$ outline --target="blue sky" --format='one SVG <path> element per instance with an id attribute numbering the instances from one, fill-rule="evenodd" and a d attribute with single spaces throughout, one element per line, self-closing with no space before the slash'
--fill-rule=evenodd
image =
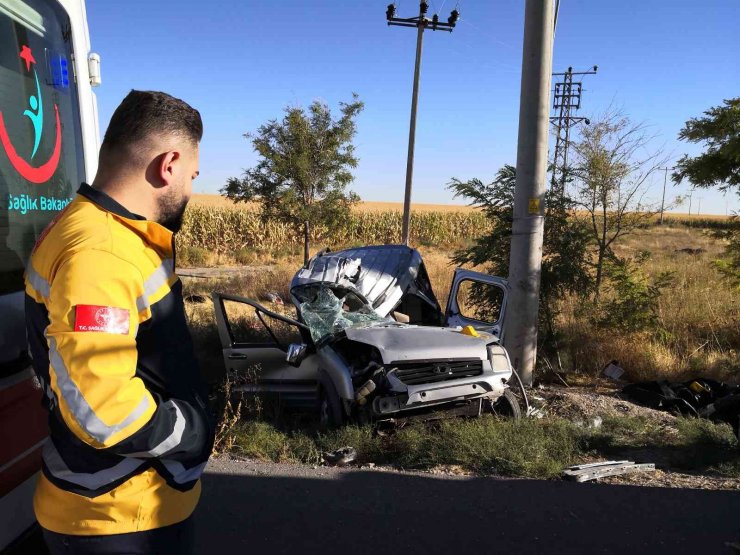
<path id="1" fill-rule="evenodd" d="M 102 133 L 114 109 L 130 88 L 163 90 L 182 98 L 200 110 L 206 127 L 201 149 L 201 174 L 194 187 L 197 192 L 216 193 L 229 176 L 237 176 L 257 160 L 243 134 L 280 115 L 286 105 L 306 105 L 319 98 L 334 108 L 356 91 L 367 106 L 358 120 L 357 151 L 360 161 L 352 188 L 366 200 L 402 201 L 406 158 L 416 30 L 385 26 L 385 0 L 220 0 L 215 2 L 131 0 L 124 2 L 87 0 L 92 48 L 102 56 L 103 85 L 97 91 Z M 696 153 L 698 149 L 675 139 L 685 120 L 740 93 L 739 33 L 740 5 L 736 0 L 628 0 L 619 3 L 582 0 L 562 0 L 554 53 L 553 71 L 599 65 L 599 74 L 585 78 L 582 115 L 594 116 L 614 104 L 635 120 L 649 124 L 656 148 L 663 146 L 675 161 L 683 152 Z M 417 202 L 454 203 L 445 186 L 451 177 L 491 179 L 501 164 L 515 163 L 524 0 L 430 0 L 430 14 L 438 11 L 445 18 L 458 3 L 462 18 L 453 34 L 425 32 L 418 117 L 413 200 Z M 740 209 L 738 197 L 700 189 L 694 195 L 692 211 L 696 211 L 699 196 L 702 214 Z M 397 1 L 399 17 L 417 15 L 418 1 Z M 659 200 L 662 176 L 655 176 L 651 195 Z M 677 186 L 669 194 L 685 193 L 686 186 Z"/>

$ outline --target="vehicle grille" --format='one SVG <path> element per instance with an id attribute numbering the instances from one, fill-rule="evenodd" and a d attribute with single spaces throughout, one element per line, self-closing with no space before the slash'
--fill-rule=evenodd
<path id="1" fill-rule="evenodd" d="M 391 368 L 397 368 L 396 375 L 405 385 L 414 385 L 441 382 L 476 376 L 483 374 L 482 361 L 479 359 L 473 359 L 461 360 L 440 360 L 417 362 L 400 362 L 391 364 Z"/>

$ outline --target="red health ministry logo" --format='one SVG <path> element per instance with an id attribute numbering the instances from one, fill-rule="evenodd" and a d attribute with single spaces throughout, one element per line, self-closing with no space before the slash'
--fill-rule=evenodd
<path id="1" fill-rule="evenodd" d="M 129 310 L 121 308 L 115 307 L 92 305 L 75 305 L 75 318 L 74 331 L 79 332 L 102 332 L 116 334 L 129 334 L 130 318 Z"/>
<path id="2" fill-rule="evenodd" d="M 20 156 L 13 145 L 7 131 L 2 111 L 0 111 L 0 143 L 3 147 L 13 168 L 24 178 L 33 183 L 39 184 L 44 183 L 50 179 L 56 170 L 60 161 L 62 137 L 58 105 L 54 104 L 55 116 L 55 140 L 53 150 L 48 160 L 41 165 L 35 166 Z M 43 101 L 37 72 L 34 66 L 33 73 L 36 85 L 36 95 L 29 96 L 29 109 L 24 110 L 23 115 L 29 118 L 33 126 L 34 134 L 34 147 L 31 155 L 31 159 L 35 158 L 43 133 Z M 19 56 L 25 63 L 27 72 L 31 74 L 31 64 L 36 65 L 31 49 L 24 44 Z"/>

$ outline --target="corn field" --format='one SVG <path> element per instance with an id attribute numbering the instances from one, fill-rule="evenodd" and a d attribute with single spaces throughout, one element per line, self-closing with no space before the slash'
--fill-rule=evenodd
<path id="1" fill-rule="evenodd" d="M 188 207 L 178 238 L 178 245 L 201 248 L 217 254 L 232 253 L 244 248 L 269 249 L 275 246 L 302 246 L 303 237 L 300 231 L 286 224 L 274 221 L 263 222 L 257 212 L 238 208 L 193 205 Z M 401 237 L 402 215 L 399 211 L 381 212 L 352 212 L 344 226 L 338 228 L 316 227 L 311 232 L 312 243 L 333 247 L 372 244 L 398 243 Z M 443 246 L 459 244 L 485 233 L 489 227 L 483 212 L 426 212 L 412 213 L 411 224 L 411 236 L 413 244 Z"/>
<path id="2" fill-rule="evenodd" d="M 270 251 L 276 247 L 299 247 L 303 241 L 302 232 L 286 224 L 274 221 L 262 222 L 258 212 L 237 207 L 219 206 L 207 206 L 195 204 L 188 207 L 178 241 L 179 246 L 200 248 L 216 254 L 233 253 L 245 248 Z M 311 244 L 329 247 L 398 243 L 401 237 L 402 215 L 401 211 L 353 211 L 344 226 L 330 229 L 320 225 L 311 230 Z M 416 245 L 445 247 L 462 244 L 484 234 L 490 227 L 483 212 L 469 211 L 425 211 L 412 213 L 411 224 L 411 242 Z M 717 229 L 727 229 L 740 223 L 727 218 L 689 218 L 672 215 L 666 218 L 666 224 Z"/>

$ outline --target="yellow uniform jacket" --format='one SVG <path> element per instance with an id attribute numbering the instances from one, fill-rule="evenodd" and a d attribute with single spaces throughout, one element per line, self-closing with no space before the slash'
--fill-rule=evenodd
<path id="1" fill-rule="evenodd" d="M 26 322 L 34 368 L 46 392 L 45 400 L 49 410 L 50 438 L 44 447 L 42 472 L 33 501 L 37 518 L 44 528 L 60 533 L 83 535 L 112 534 L 148 530 L 180 522 L 191 514 L 200 496 L 200 477 L 213 444 L 213 426 L 205 406 L 206 392 L 199 373 L 185 317 L 180 282 L 174 271 L 174 243 L 172 233 L 161 225 L 131 213 L 108 196 L 83 183 L 75 200 L 52 222 L 39 239 L 26 270 Z"/>

